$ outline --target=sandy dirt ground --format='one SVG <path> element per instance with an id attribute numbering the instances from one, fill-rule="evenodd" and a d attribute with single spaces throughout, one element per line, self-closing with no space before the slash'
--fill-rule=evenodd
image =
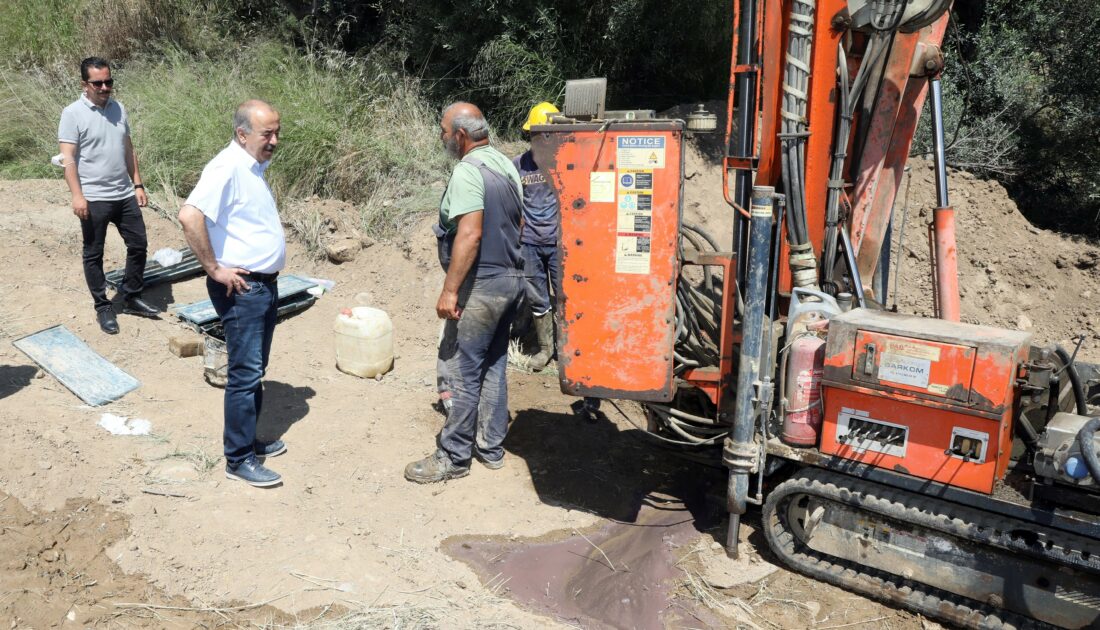
<path id="1" fill-rule="evenodd" d="M 222 392 L 203 382 L 201 357 L 179 359 L 168 351 L 169 338 L 187 331 L 171 317 L 151 321 L 120 315 L 121 335 L 104 336 L 96 324 L 80 267 L 80 231 L 61 180 L 0 181 L 0 598 L 0 617 L 13 628 L 84 627 L 365 627 L 526 628 L 559 627 L 931 628 L 934 623 L 774 567 L 754 511 L 743 530 L 746 554 L 734 563 L 721 552 L 723 472 L 658 449 L 624 419 L 637 411 L 628 404 L 594 425 L 576 420 L 552 373 L 509 372 L 512 423 L 504 469 L 493 472 L 475 463 L 469 478 L 423 487 L 403 480 L 403 465 L 430 452 L 442 418 L 434 409 L 434 350 L 439 328 L 433 307 L 442 278 L 426 219 L 402 238 L 374 244 L 341 266 L 312 258 L 298 245 L 291 245 L 287 272 L 336 281 L 335 290 L 276 328 L 260 435 L 287 441 L 289 452 L 268 462 L 286 481 L 276 489 L 258 490 L 224 478 L 221 458 Z M 1100 319 L 1087 305 L 1096 287 L 1100 249 L 1030 227 L 999 186 L 960 174 L 956 177 L 964 312 L 968 320 L 1034 330 L 1043 341 L 1063 341 L 1082 331 L 1095 343 Z M 16 338 L 62 323 L 108 360 L 141 380 L 141 388 L 105 407 L 89 408 L 11 344 Z M 361 303 L 385 309 L 394 320 L 397 366 L 380 381 L 357 379 L 335 369 L 332 326 L 339 309 Z M 928 312 L 924 229 L 933 197 L 929 166 L 918 162 L 913 168 L 905 242 L 901 244 L 901 310 Z M 692 148 L 685 216 L 717 234 L 729 234 L 730 219 L 721 205 L 719 170 Z M 207 298 L 201 277 L 148 289 L 146 297 L 161 308 Z M 181 232 L 168 218 L 148 210 L 150 250 L 184 245 Z M 115 436 L 96 424 L 104 412 L 151 421 L 150 436 Z M 117 268 L 125 258 L 120 238 L 109 234 L 106 267 Z"/>

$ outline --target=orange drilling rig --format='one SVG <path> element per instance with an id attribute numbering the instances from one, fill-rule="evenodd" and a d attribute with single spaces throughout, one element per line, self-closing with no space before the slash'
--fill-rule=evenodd
<path id="1" fill-rule="evenodd" d="M 730 87 L 725 130 L 724 193 L 735 219 L 732 251 L 721 251 L 703 230 L 682 220 L 685 135 L 717 128 L 717 117 L 700 110 L 682 120 L 662 119 L 645 110 L 607 110 L 603 79 L 569 82 L 562 114 L 531 130 L 536 161 L 556 190 L 561 209 L 562 289 L 557 305 L 560 387 L 570 395 L 643 401 L 650 431 L 662 440 L 709 450 L 728 468 L 729 553 L 736 554 L 740 520 L 750 504 L 761 506 L 764 532 L 772 551 L 793 569 L 824 581 L 969 628 L 1100 628 L 1100 419 L 1090 416 L 1087 388 L 1073 356 L 1061 348 L 1038 346 L 1030 333 L 960 323 L 953 210 L 949 202 L 940 80 L 951 0 L 735 0 Z M 928 231 L 933 263 L 936 319 L 912 316 L 886 310 L 893 210 L 916 127 L 925 102 L 929 100 L 938 202 Z"/>

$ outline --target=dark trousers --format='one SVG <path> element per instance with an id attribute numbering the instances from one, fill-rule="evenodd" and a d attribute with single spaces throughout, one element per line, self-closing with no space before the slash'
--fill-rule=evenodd
<path id="1" fill-rule="evenodd" d="M 97 311 L 111 309 L 111 303 L 106 294 L 107 286 L 103 269 L 103 253 L 108 224 L 115 225 L 127 249 L 127 255 L 123 281 L 119 288 L 119 293 L 124 300 L 140 296 L 143 288 L 143 276 L 147 254 L 147 240 L 145 224 L 135 196 L 113 201 L 88 201 L 89 218 L 81 220 L 83 240 L 83 266 L 86 281 Z"/>
<path id="2" fill-rule="evenodd" d="M 460 320 L 447 320 L 443 341 L 439 350 L 439 358 L 447 367 L 447 380 L 452 393 L 453 405 L 439 437 L 439 445 L 455 463 L 463 464 L 469 461 L 475 450 L 488 460 L 497 460 L 504 455 L 502 444 L 508 427 L 507 383 L 506 376 L 509 329 L 522 301 L 525 289 L 524 278 L 518 274 L 475 280 L 462 308 Z"/>
<path id="3" fill-rule="evenodd" d="M 525 243 L 521 245 L 525 264 L 524 269 L 527 282 L 527 289 L 526 296 L 532 315 L 540 316 L 545 314 L 551 310 L 550 289 L 552 285 L 555 298 L 561 300 L 561 272 L 559 251 L 556 245 L 535 245 Z"/>
<path id="4" fill-rule="evenodd" d="M 230 467 L 235 467 L 253 455 L 257 422 L 262 407 L 263 395 L 262 377 L 267 367 L 276 320 L 278 298 L 276 281 L 264 282 L 247 279 L 247 291 L 226 296 L 226 286 L 207 277 L 207 289 L 215 310 L 221 319 L 224 331 L 228 357 L 227 378 L 224 399 L 224 425 L 223 442 L 225 458 Z"/>

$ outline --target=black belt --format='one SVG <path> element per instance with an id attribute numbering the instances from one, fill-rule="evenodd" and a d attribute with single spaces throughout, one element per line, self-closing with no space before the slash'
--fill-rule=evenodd
<path id="1" fill-rule="evenodd" d="M 250 272 L 246 278 L 264 283 L 275 282 L 280 272 L 268 273 Z"/>

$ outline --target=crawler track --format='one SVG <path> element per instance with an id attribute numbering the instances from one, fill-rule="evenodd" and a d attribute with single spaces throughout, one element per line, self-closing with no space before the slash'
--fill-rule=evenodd
<path id="1" fill-rule="evenodd" d="M 771 549 L 793 568 L 817 579 L 965 627 L 1009 630 L 1059 627 L 1080 628 L 1100 626 L 1100 542 L 1054 529 L 823 470 L 806 469 L 771 492 L 764 506 L 765 533 Z M 983 602 L 973 596 L 981 592 Z"/>

